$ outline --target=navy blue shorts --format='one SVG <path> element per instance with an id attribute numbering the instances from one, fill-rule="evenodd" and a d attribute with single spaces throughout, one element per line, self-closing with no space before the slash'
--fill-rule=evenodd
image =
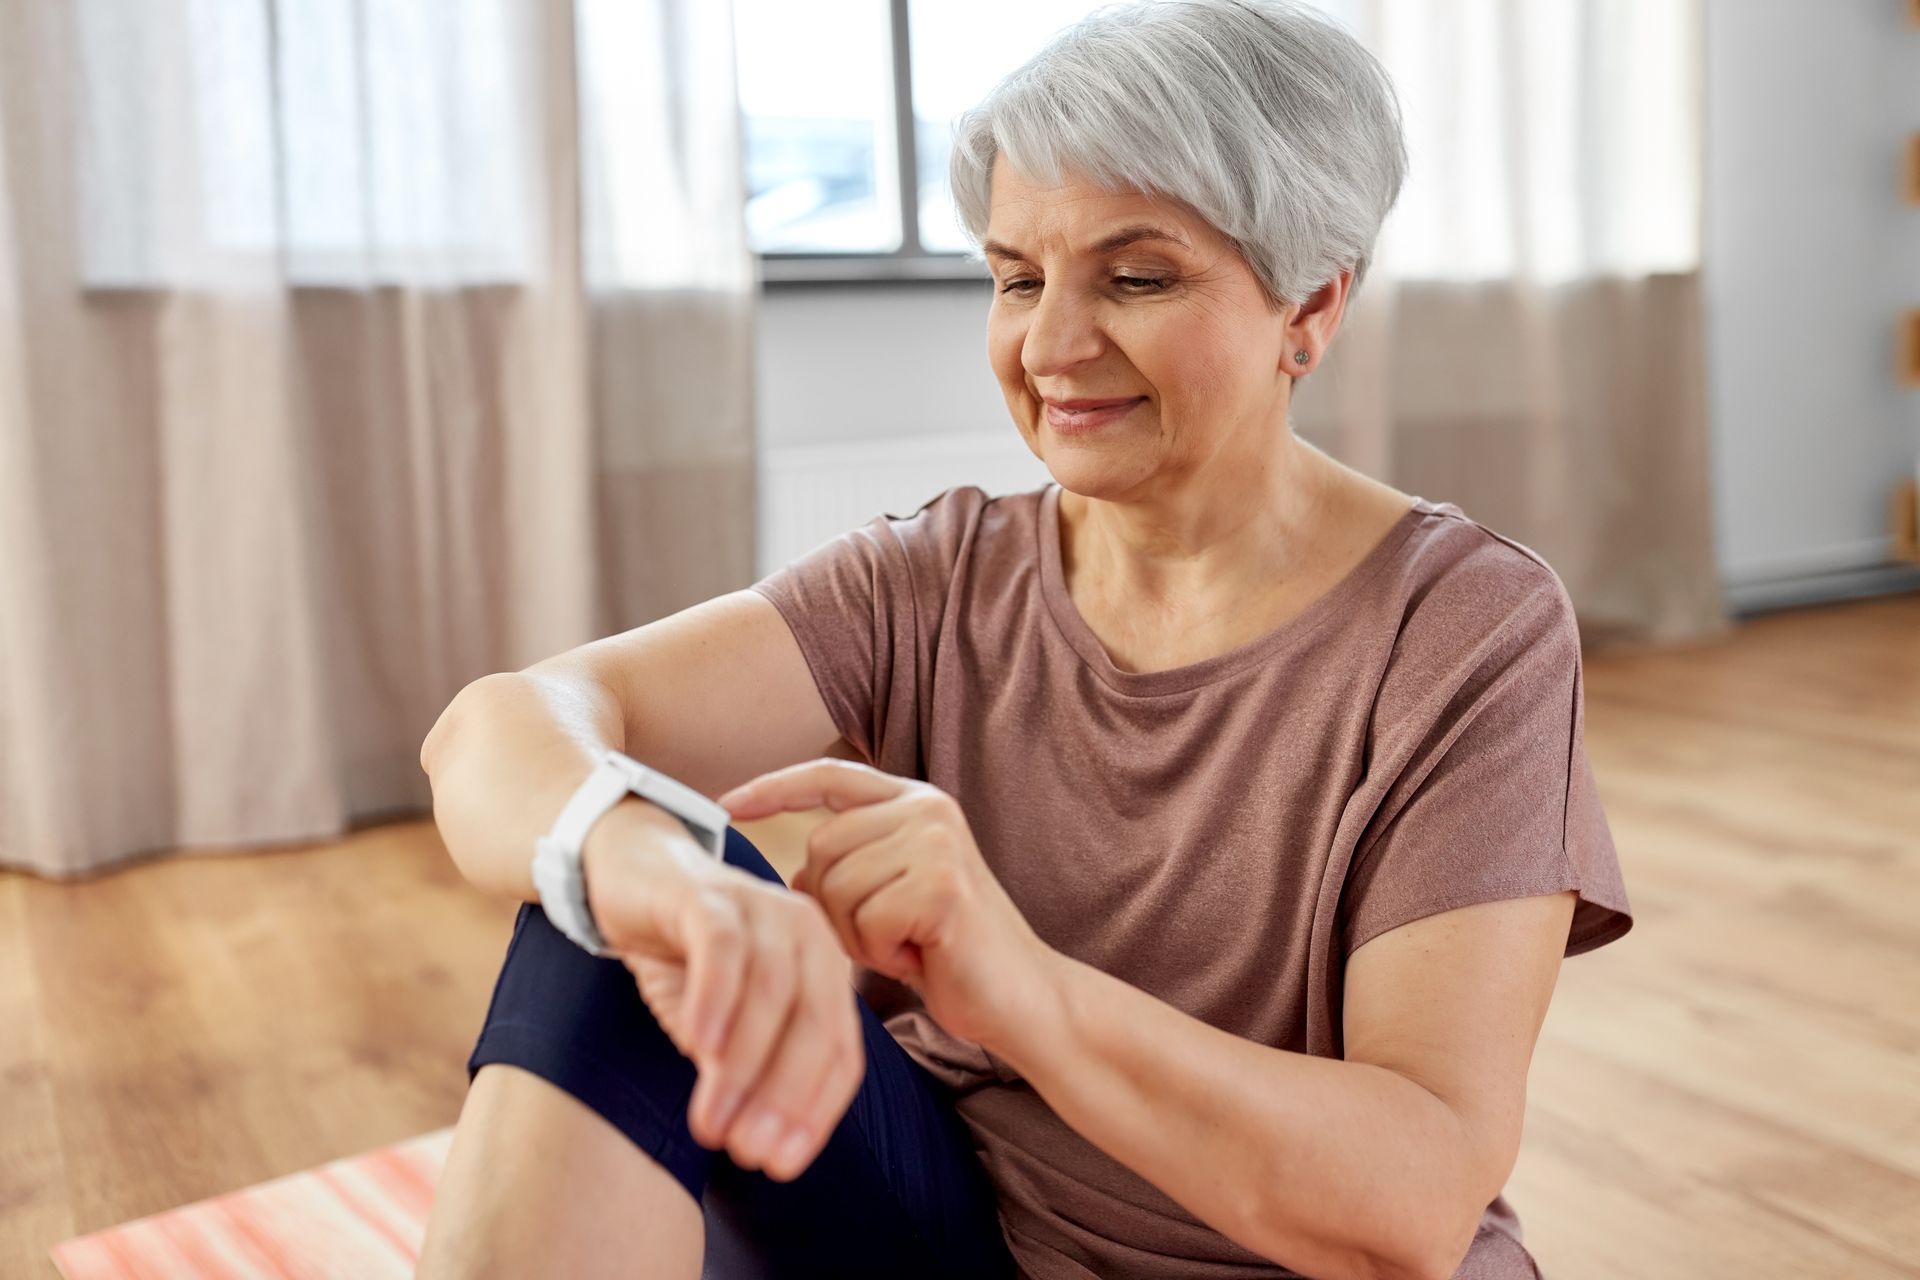
<path id="1" fill-rule="evenodd" d="M 707 1230 L 705 1276 L 725 1280 L 886 1277 L 1010 1278 L 1017 1274 L 1000 1227 L 993 1188 L 973 1151 L 970 1133 L 951 1105 L 953 1094 L 902 1049 L 855 990 L 865 1040 L 866 1076 L 828 1143 L 799 1177 L 783 1184 L 698 1144 L 685 1117 L 698 1070 L 658 1025 L 621 960 L 589 956 L 554 928 L 537 904 L 522 905 L 479 1039 L 467 1063 L 469 1079 L 486 1063 L 511 1063 L 553 1082 L 604 1117 L 677 1179 L 702 1206 Z M 768 881 L 784 883 L 762 854 L 736 829 L 727 830 L 725 860 Z"/>

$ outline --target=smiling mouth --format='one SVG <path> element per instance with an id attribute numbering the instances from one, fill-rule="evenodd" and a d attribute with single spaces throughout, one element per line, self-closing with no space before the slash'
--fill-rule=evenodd
<path id="1" fill-rule="evenodd" d="M 1056 428 L 1083 429 L 1095 427 L 1119 419 L 1144 402 L 1145 396 L 1119 401 L 1093 401 L 1045 402 L 1045 416 L 1049 424 Z M 1091 406 L 1068 409 L 1067 405 Z"/>
<path id="2" fill-rule="evenodd" d="M 1079 412 L 1128 404 L 1143 398 L 1142 396 L 1097 399 L 1087 398 L 1059 400 L 1043 397 L 1047 404 L 1065 410 Z"/>

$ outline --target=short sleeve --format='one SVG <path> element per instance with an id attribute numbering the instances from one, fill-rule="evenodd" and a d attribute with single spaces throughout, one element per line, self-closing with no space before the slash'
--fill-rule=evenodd
<path id="1" fill-rule="evenodd" d="M 1440 621 L 1429 624 L 1423 648 L 1406 654 L 1409 666 L 1422 672 L 1424 694 L 1401 705 L 1405 723 L 1394 726 L 1409 748 L 1383 754 L 1400 762 L 1398 775 L 1357 846 L 1342 894 L 1342 954 L 1395 927 L 1440 912 L 1488 901 L 1578 890 L 1565 956 L 1580 954 L 1623 936 L 1633 924 L 1619 865 L 1584 743 L 1583 669 L 1576 618 L 1561 582 L 1542 562 L 1527 560 L 1522 577 L 1506 569 L 1499 587 L 1476 586 L 1435 604 Z M 1484 621 L 1491 601 L 1504 600 L 1493 621 Z"/>
<path id="2" fill-rule="evenodd" d="M 922 775 L 921 729 L 930 682 L 925 675 L 931 664 L 956 563 L 973 531 L 986 494 L 975 486 L 945 489 L 906 517 L 886 513 L 825 542 L 750 586 L 776 607 L 794 635 L 835 726 L 866 762 L 896 775 Z"/>

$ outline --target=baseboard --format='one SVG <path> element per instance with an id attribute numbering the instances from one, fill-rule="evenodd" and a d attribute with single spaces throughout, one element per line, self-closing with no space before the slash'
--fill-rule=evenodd
<path id="1" fill-rule="evenodd" d="M 1727 610 L 1736 617 L 1776 610 L 1811 606 L 1867 597 L 1920 591 L 1920 565 L 1890 564 L 1871 564 L 1727 584 L 1723 591 Z"/>

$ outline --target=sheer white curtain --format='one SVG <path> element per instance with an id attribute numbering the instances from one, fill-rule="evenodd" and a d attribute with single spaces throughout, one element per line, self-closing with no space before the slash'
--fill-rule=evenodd
<path id="1" fill-rule="evenodd" d="M 1435 500 L 1446 500 L 1545 555 L 1564 579 L 1594 647 L 1691 640 L 1726 629 L 1712 543 L 1700 264 L 1704 49 L 1700 0 L 1315 0 L 1382 59 L 1401 98 L 1410 155 L 1410 177 L 1383 230 L 1375 262 L 1322 371 L 1302 384 L 1293 414 L 1300 433 L 1369 473 Z"/>
<path id="2" fill-rule="evenodd" d="M 751 259 L 744 241 L 730 15 L 724 0 L 75 0 L 71 5 L 0 4 L 0 862 L 64 877 L 147 851 L 328 838 L 362 818 L 426 803 L 418 742 L 457 688 L 743 584 L 752 576 Z"/>

